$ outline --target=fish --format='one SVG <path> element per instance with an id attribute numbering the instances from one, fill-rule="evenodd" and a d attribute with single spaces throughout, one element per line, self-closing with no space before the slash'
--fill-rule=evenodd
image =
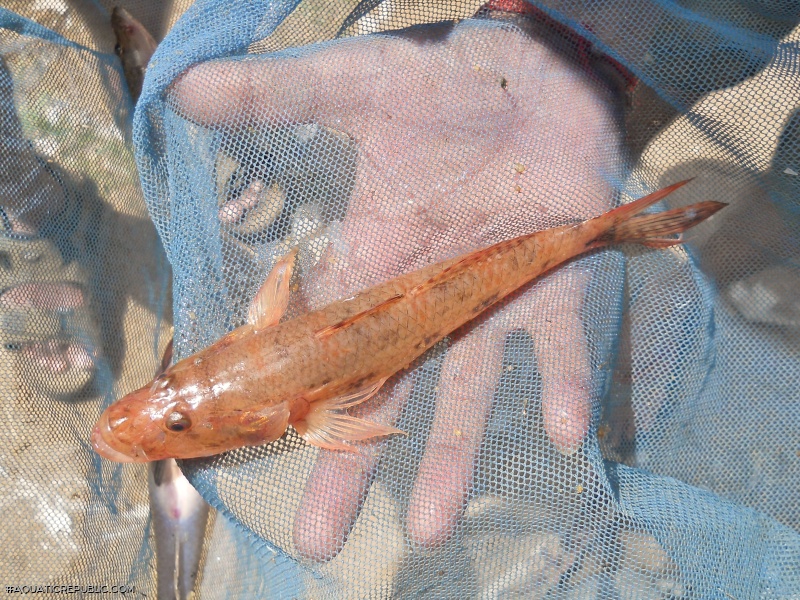
<path id="1" fill-rule="evenodd" d="M 277 262 L 252 301 L 246 322 L 204 349 L 174 364 L 150 385 L 132 392 L 107 408 L 92 430 L 91 441 L 97 454 L 117 462 L 144 462 L 169 458 L 195 458 L 277 441 L 291 425 L 304 442 L 327 450 L 355 451 L 352 442 L 404 432 L 394 428 L 350 415 L 347 410 L 369 400 L 389 378 L 404 369 L 443 338 L 481 314 L 519 288 L 578 255 L 612 244 L 632 242 L 656 249 L 681 243 L 684 237 L 670 237 L 701 223 L 726 205 L 712 200 L 653 214 L 638 214 L 685 184 L 685 180 L 590 219 L 524 235 L 407 273 L 303 315 L 280 322 L 289 302 L 290 285 L 297 247 Z"/>
<path id="2" fill-rule="evenodd" d="M 157 598 L 167 600 L 186 600 L 194 597 L 194 590 L 199 572 L 210 507 L 203 499 L 182 473 L 175 460 L 170 458 L 150 463 L 148 471 L 148 487 L 153 525 L 155 530 L 157 586 Z"/>
<path id="3" fill-rule="evenodd" d="M 157 598 L 164 600 L 187 600 L 193 597 L 201 559 L 210 507 L 183 474 L 173 458 L 148 463 L 148 488 L 152 520 L 155 534 L 157 587 Z M 160 374 L 167 370 L 171 361 L 173 344 L 171 339 L 162 358 Z"/>
<path id="4" fill-rule="evenodd" d="M 117 40 L 114 52 L 119 56 L 123 66 L 123 72 L 132 98 L 135 104 L 141 93 L 145 73 L 149 62 L 157 47 L 157 43 L 144 26 L 125 9 L 117 6 L 112 10 L 111 25 Z"/>

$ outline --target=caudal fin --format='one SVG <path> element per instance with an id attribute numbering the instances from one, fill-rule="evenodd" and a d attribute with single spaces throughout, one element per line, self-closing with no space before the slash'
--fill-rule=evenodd
<path id="1" fill-rule="evenodd" d="M 596 240 L 598 246 L 613 243 L 636 243 L 655 248 L 667 247 L 682 243 L 681 233 L 700 223 L 724 207 L 726 203 L 707 201 L 654 214 L 636 215 L 692 180 L 685 180 L 662 189 L 642 198 L 611 211 L 597 219 L 609 219 L 612 225 Z M 680 236 L 676 238 L 665 237 L 676 234 Z"/>
<path id="2" fill-rule="evenodd" d="M 723 203 L 714 201 L 706 201 L 685 207 L 654 214 L 635 216 L 611 229 L 608 233 L 611 243 L 636 243 L 655 248 L 663 248 L 682 243 L 682 237 L 672 238 L 664 237 L 671 235 L 680 234 L 703 221 L 727 205 Z"/>

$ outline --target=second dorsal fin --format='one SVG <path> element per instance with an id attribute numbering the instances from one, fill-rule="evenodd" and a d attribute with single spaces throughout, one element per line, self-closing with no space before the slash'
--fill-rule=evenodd
<path id="1" fill-rule="evenodd" d="M 472 264 L 477 263 L 484 259 L 489 255 L 496 252 L 501 245 L 515 242 L 515 240 L 508 240 L 508 241 L 497 244 L 471 252 L 457 259 L 449 265 L 425 281 L 410 289 L 407 293 L 411 296 L 417 296 L 444 282 L 454 275 L 454 272 L 467 268 Z"/>
<path id="2" fill-rule="evenodd" d="M 358 321 L 385 308 L 390 305 L 396 303 L 405 296 L 402 294 L 395 294 L 395 295 L 365 310 L 339 322 L 316 331 L 315 334 L 318 339 L 324 339 L 335 333 L 348 328 Z"/>

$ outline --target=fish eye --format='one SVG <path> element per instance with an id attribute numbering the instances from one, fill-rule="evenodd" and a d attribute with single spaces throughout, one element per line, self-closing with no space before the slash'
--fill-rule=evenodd
<path id="1" fill-rule="evenodd" d="M 166 419 L 166 426 L 170 431 L 177 432 L 185 431 L 191 427 L 191 422 L 189 418 L 179 411 L 174 411 L 168 415 Z"/>

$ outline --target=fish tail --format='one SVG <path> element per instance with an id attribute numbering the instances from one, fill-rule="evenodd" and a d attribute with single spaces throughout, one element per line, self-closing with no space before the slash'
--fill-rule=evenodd
<path id="1" fill-rule="evenodd" d="M 664 236 L 680 234 L 703 221 L 725 206 L 725 202 L 707 201 L 655 214 L 637 216 L 613 228 L 608 232 L 611 237 L 611 242 L 618 243 L 622 242 L 635 243 L 654 248 L 663 248 L 682 243 L 682 237 L 670 238 Z"/>
<path id="2" fill-rule="evenodd" d="M 654 248 L 663 248 L 682 243 L 681 233 L 700 223 L 724 207 L 726 203 L 707 201 L 654 214 L 636 215 L 692 180 L 685 180 L 662 189 L 642 198 L 611 211 L 597 219 L 611 221 L 610 225 L 595 241 L 596 247 L 614 243 L 635 243 Z M 678 234 L 676 238 L 665 237 Z"/>

